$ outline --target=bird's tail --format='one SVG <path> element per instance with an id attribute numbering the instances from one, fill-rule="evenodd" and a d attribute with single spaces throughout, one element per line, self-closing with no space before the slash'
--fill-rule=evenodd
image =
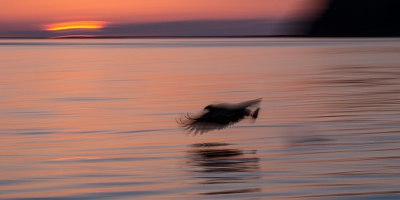
<path id="1" fill-rule="evenodd" d="M 257 108 L 256 110 L 252 112 L 251 116 L 254 120 L 255 119 L 259 116 L 258 115 L 260 108 Z"/>

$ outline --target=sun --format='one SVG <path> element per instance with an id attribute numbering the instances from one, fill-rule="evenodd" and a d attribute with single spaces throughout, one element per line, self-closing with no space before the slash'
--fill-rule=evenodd
<path id="1" fill-rule="evenodd" d="M 104 27 L 105 26 L 105 22 L 103 21 L 73 21 L 71 22 L 65 22 L 49 24 L 45 26 L 45 30 L 52 31 L 75 30 L 76 29 L 100 29 Z"/>

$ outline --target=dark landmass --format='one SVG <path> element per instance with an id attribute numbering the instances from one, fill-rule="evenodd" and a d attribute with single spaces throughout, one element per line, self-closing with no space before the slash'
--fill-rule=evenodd
<path id="1" fill-rule="evenodd" d="M 313 37 L 396 37 L 400 36 L 400 0 L 331 0 L 325 12 L 312 24 L 310 29 L 306 36 Z"/>

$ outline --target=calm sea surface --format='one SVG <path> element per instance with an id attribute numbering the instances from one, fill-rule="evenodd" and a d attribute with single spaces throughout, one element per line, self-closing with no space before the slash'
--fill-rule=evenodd
<path id="1" fill-rule="evenodd" d="M 400 199 L 400 39 L 164 39 L 68 40 L 0 40 L 0 199 L 302 199 Z M 219 102 L 239 102 L 263 97 L 259 118 L 254 122 L 246 120 L 226 129 L 195 136 L 187 134 L 174 120 L 188 113 L 198 113 L 208 104 Z"/>

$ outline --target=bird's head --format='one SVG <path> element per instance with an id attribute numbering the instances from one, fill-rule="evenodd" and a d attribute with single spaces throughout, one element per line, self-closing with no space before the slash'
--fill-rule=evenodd
<path id="1" fill-rule="evenodd" d="M 208 111 L 208 112 L 213 110 L 215 108 L 211 105 L 206 106 L 203 110 L 206 111 Z"/>

